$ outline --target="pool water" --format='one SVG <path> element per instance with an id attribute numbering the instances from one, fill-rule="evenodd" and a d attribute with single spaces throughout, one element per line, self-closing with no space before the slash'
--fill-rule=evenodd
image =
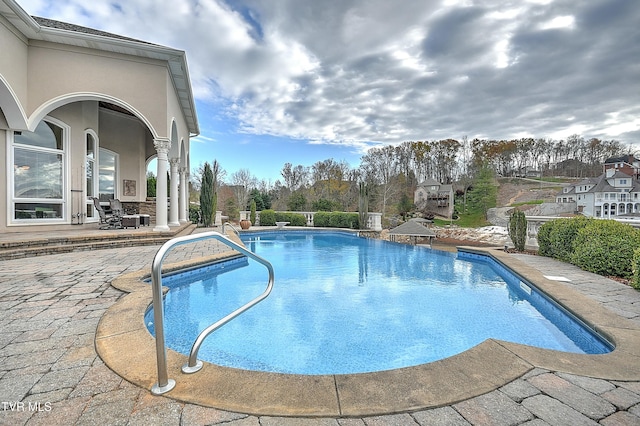
<path id="1" fill-rule="evenodd" d="M 268 298 L 210 335 L 202 345 L 198 358 L 215 364 L 251 370 L 299 374 L 345 374 L 386 370 L 423 364 L 455 355 L 491 338 L 569 352 L 594 354 L 610 352 L 611 347 L 517 277 L 484 256 L 457 254 L 355 236 L 350 233 L 279 231 L 241 234 L 243 241 L 250 250 L 271 262 L 275 272 L 274 289 Z M 163 277 L 163 285 L 170 287 L 165 300 L 165 335 L 168 348 L 187 354 L 200 331 L 263 292 L 267 282 L 267 272 L 263 265 L 243 258 L 176 275 Z M 153 334 L 153 312 L 149 311 L 144 319 Z"/>

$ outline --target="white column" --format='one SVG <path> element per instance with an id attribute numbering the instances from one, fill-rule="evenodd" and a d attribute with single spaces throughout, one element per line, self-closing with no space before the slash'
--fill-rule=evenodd
<path id="1" fill-rule="evenodd" d="M 153 141 L 157 152 L 157 172 L 156 195 L 156 226 L 152 229 L 155 231 L 169 231 L 170 229 L 167 223 L 167 210 L 168 206 L 167 191 L 167 174 L 168 166 L 167 162 L 168 158 L 168 153 L 171 146 L 171 141 L 164 139 L 157 139 Z"/>
<path id="2" fill-rule="evenodd" d="M 178 215 L 180 201 L 178 189 L 179 183 L 179 176 L 178 171 L 179 159 L 175 158 L 169 159 L 171 176 L 170 183 L 171 183 L 170 194 L 169 226 L 179 226 Z"/>
<path id="3" fill-rule="evenodd" d="M 187 167 L 183 167 L 179 169 L 180 179 L 180 186 L 179 191 L 180 195 L 179 218 L 180 223 L 188 223 L 188 210 L 189 188 L 187 174 Z"/>

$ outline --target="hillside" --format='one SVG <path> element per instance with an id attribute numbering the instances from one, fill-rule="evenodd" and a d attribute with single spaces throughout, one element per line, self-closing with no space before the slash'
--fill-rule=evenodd
<path id="1" fill-rule="evenodd" d="M 546 202 L 555 202 L 555 196 L 566 183 L 543 182 L 542 184 L 538 181 L 530 179 L 516 178 L 498 178 L 499 185 L 497 199 L 497 207 L 506 207 L 518 203 L 525 203 L 538 200 Z"/>

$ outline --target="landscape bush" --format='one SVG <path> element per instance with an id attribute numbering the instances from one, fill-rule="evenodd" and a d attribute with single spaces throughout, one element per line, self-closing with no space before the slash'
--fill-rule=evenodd
<path id="1" fill-rule="evenodd" d="M 260 226 L 275 226 L 276 224 L 276 214 L 274 210 L 268 209 L 266 210 L 261 211 L 259 218 L 260 222 Z"/>
<path id="2" fill-rule="evenodd" d="M 587 225 L 587 223 L 593 220 L 580 216 L 573 218 L 565 218 L 553 220 L 542 225 L 539 229 L 537 237 L 540 255 L 555 258 L 570 263 L 573 252 L 573 243 L 579 230 Z"/>
<path id="3" fill-rule="evenodd" d="M 521 252 L 525 249 L 527 230 L 527 222 L 526 217 L 524 212 L 517 210 L 515 210 L 511 215 L 509 219 L 508 228 L 508 232 L 509 236 L 514 244 L 516 250 Z"/>
<path id="4" fill-rule="evenodd" d="M 634 250 L 632 267 L 633 273 L 631 284 L 635 289 L 640 289 L 640 247 Z"/>
<path id="5" fill-rule="evenodd" d="M 640 246 L 640 232 L 627 224 L 611 220 L 592 220 L 579 230 L 573 242 L 573 253 L 571 257 L 571 262 L 582 269 L 602 275 L 628 278 L 632 278 L 632 265 L 634 257 L 634 250 Z"/>
<path id="6" fill-rule="evenodd" d="M 250 205 L 250 220 L 252 224 L 256 224 L 256 206 L 257 208 L 256 201 L 253 199 L 252 198 Z"/>
<path id="7" fill-rule="evenodd" d="M 199 224 L 201 221 L 201 214 L 200 207 L 195 205 L 190 205 L 189 208 L 189 217 L 190 221 L 194 224 Z"/>
<path id="8" fill-rule="evenodd" d="M 359 229 L 359 213 L 334 212 L 316 212 L 314 216 L 314 227 L 329 227 L 342 228 Z"/>
<path id="9" fill-rule="evenodd" d="M 571 263 L 585 270 L 606 276 L 613 276 L 635 280 L 640 289 L 640 273 L 637 269 L 640 264 L 640 232 L 629 225 L 611 220 L 590 219 L 582 217 L 567 219 L 556 219 L 541 226 L 538 233 L 539 254 Z"/>
<path id="10" fill-rule="evenodd" d="M 303 214 L 290 212 L 275 212 L 275 219 L 274 226 L 276 222 L 289 222 L 289 226 L 306 226 L 306 218 Z"/>

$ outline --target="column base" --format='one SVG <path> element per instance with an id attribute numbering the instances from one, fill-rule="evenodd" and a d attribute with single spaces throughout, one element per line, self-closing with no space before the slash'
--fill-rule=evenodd
<path id="1" fill-rule="evenodd" d="M 170 231 L 170 227 L 168 226 L 157 226 L 153 228 L 153 231 L 158 232 L 165 232 Z"/>

